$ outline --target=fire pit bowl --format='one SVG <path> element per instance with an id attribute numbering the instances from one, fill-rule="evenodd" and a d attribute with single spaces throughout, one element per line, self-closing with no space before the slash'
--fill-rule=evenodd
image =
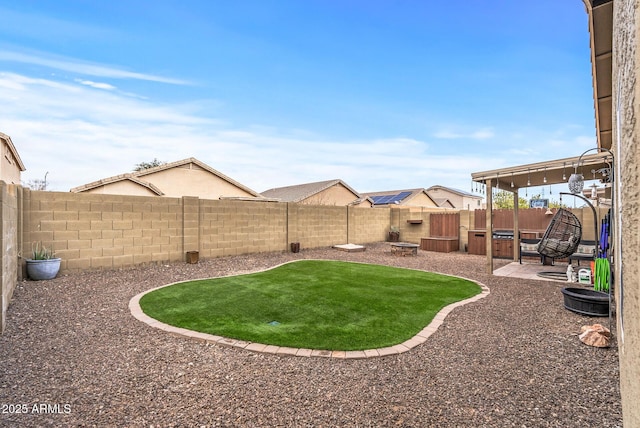
<path id="1" fill-rule="evenodd" d="M 609 315 L 609 294 L 593 290 L 581 288 L 562 288 L 561 291 L 564 296 L 564 307 L 569 310 L 581 314 L 591 316 L 605 317 Z"/>

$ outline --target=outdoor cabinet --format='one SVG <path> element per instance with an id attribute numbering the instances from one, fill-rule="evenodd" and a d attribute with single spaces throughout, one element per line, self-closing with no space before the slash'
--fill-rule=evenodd
<path id="1" fill-rule="evenodd" d="M 504 239 L 498 238 L 493 240 L 493 258 L 513 258 L 513 239 Z"/>
<path id="2" fill-rule="evenodd" d="M 482 230 L 470 230 L 468 233 L 468 253 L 478 255 L 486 255 L 486 231 Z M 494 258 L 513 258 L 513 238 L 505 237 L 508 235 L 504 235 L 500 238 L 492 238 L 492 249 Z"/>
<path id="3" fill-rule="evenodd" d="M 485 240 L 486 232 L 483 230 L 470 230 L 468 233 L 468 253 L 478 255 L 486 255 L 486 251 Z"/>

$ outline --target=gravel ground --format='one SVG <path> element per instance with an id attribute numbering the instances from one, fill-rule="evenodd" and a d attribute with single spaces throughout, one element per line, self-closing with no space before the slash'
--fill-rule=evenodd
<path id="1" fill-rule="evenodd" d="M 112 271 L 100 271 L 62 276 L 54 280 L 18 283 L 8 314 L 9 325 L 0 339 L 0 426 L 154 426 L 332 427 L 337 426 L 377 427 L 386 426 L 445 427 L 622 427 L 617 346 L 602 350 L 584 345 L 576 338 L 582 325 L 609 320 L 580 316 L 562 308 L 561 283 L 495 277 L 484 274 L 485 258 L 461 253 L 444 254 L 420 251 L 417 257 L 391 257 L 388 244 L 370 244 L 364 253 L 347 253 L 328 248 L 289 253 L 274 253 L 203 260 L 194 265 L 180 263 Z M 259 354 L 173 336 L 135 320 L 128 311 L 128 301 L 139 292 L 170 282 L 259 270 L 290 260 L 304 258 L 342 259 L 410 267 L 463 276 L 483 282 L 492 290 L 487 298 L 455 309 L 427 342 L 403 354 L 364 360 L 343 360 Z"/>

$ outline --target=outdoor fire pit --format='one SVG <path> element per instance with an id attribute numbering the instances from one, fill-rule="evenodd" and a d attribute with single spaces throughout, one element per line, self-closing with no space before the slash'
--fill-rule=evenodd
<path id="1" fill-rule="evenodd" d="M 416 256 L 419 245 L 410 243 L 398 242 L 400 243 L 391 243 L 391 254 L 398 256 Z"/>
<path id="2" fill-rule="evenodd" d="M 562 288 L 561 291 L 564 296 L 564 307 L 569 310 L 581 314 L 591 316 L 605 317 L 609 315 L 609 294 L 589 289 L 567 287 L 569 288 Z"/>

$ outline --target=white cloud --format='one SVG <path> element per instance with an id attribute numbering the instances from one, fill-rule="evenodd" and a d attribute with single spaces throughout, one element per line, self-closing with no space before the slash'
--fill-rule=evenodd
<path id="1" fill-rule="evenodd" d="M 215 100 L 166 105 L 124 95 L 115 90 L 96 90 L 93 84 L 37 79 L 13 73 L 0 73 L 0 101 L 4 107 L 0 120 L 0 131 L 10 135 L 27 169 L 23 176 L 24 181 L 43 177 L 46 172 L 52 190 L 63 191 L 99 179 L 131 171 L 135 164 L 155 158 L 169 162 L 193 156 L 257 191 L 288 185 L 338 178 L 342 179 L 361 192 L 380 190 L 425 187 L 438 184 L 468 190 L 472 172 L 517 164 L 507 152 L 499 156 L 485 154 L 462 143 L 447 146 L 404 137 L 367 140 L 340 140 L 330 139 L 307 130 L 280 130 L 260 125 L 242 129 L 232 127 L 224 120 L 210 116 L 221 109 Z"/>
<path id="2" fill-rule="evenodd" d="M 75 79 L 75 81 L 83 85 L 89 86 L 98 89 L 111 90 L 115 90 L 116 88 L 115 86 L 105 83 L 94 82 L 89 80 Z"/>
<path id="3" fill-rule="evenodd" d="M 488 128 L 484 128 L 476 131 L 470 134 L 470 138 L 478 140 L 484 140 L 489 139 L 494 137 L 495 135 L 492 129 Z"/>
<path id="4" fill-rule="evenodd" d="M 109 65 L 91 63 L 61 56 L 40 53 L 34 54 L 29 54 L 7 50 L 0 51 L 0 60 L 41 66 L 80 74 L 110 78 L 121 79 L 132 79 L 178 85 L 183 85 L 190 84 L 184 80 L 128 71 Z"/>
<path id="5" fill-rule="evenodd" d="M 449 129 L 445 129 L 438 131 L 433 136 L 438 139 L 463 139 L 480 140 L 484 140 L 494 138 L 495 134 L 492 128 L 482 128 L 474 131 L 460 132 L 453 131 Z"/>

